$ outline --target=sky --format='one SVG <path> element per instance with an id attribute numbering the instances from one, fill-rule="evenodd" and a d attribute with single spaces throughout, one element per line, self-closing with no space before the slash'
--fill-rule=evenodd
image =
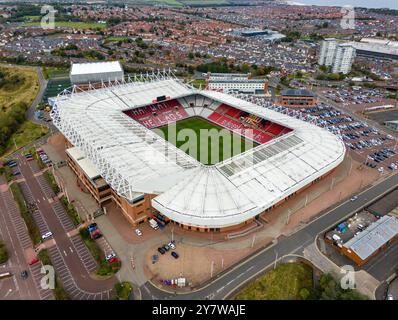
<path id="1" fill-rule="evenodd" d="M 350 5 L 359 7 L 378 8 L 383 8 L 398 9 L 398 0 L 292 0 L 292 2 L 303 4 L 322 5 L 332 5 L 339 6 Z"/>

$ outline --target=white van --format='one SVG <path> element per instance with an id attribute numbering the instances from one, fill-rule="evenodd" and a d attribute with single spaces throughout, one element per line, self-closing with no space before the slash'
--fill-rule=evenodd
<path id="1" fill-rule="evenodd" d="M 149 223 L 151 227 L 155 230 L 159 229 L 158 223 L 153 219 L 149 219 Z"/>

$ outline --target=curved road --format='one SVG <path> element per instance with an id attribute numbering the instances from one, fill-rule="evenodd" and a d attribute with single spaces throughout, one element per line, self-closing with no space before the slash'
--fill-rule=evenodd
<path id="1" fill-rule="evenodd" d="M 210 299 L 225 299 L 230 293 L 274 263 L 276 258 L 291 254 L 300 254 L 304 248 L 315 240 L 316 236 L 341 220 L 360 210 L 385 194 L 398 186 L 398 173 L 387 178 L 376 185 L 371 187 L 358 195 L 358 199 L 352 203 L 350 199 L 316 219 L 289 237 L 285 237 L 278 241 L 275 245 L 271 246 L 248 258 L 222 275 L 216 278 L 208 285 L 186 294 L 175 294 L 158 289 L 148 282 L 141 286 L 142 299 L 187 299 L 191 300 Z"/>

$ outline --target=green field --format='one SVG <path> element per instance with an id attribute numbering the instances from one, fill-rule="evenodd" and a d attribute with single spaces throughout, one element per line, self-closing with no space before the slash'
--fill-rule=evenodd
<path id="1" fill-rule="evenodd" d="M 47 80 L 53 78 L 68 78 L 69 76 L 69 69 L 60 67 L 43 67 L 43 72 L 44 76 Z"/>
<path id="2" fill-rule="evenodd" d="M 55 22 L 55 27 L 64 28 L 86 29 L 102 29 L 107 27 L 108 26 L 104 23 L 88 22 L 84 22 L 64 21 L 58 21 L 60 22 Z M 36 27 L 40 26 L 40 22 L 25 22 L 21 25 L 27 27 L 32 26 Z"/>
<path id="3" fill-rule="evenodd" d="M 25 121 L 19 128 L 11 137 L 8 141 L 6 147 L 4 156 L 5 156 L 28 144 L 38 139 L 48 133 L 49 129 L 47 127 L 27 121 Z"/>
<path id="4" fill-rule="evenodd" d="M 212 123 L 200 117 L 194 117 L 179 121 L 175 124 L 159 128 L 154 129 L 154 131 L 176 146 L 202 163 L 208 165 L 212 165 L 255 147 L 257 144 L 225 129 L 220 133 L 223 128 Z M 190 130 L 183 130 L 185 129 L 192 129 Z"/>
<path id="5" fill-rule="evenodd" d="M 55 97 L 59 93 L 65 89 L 71 87 L 71 83 L 69 79 L 70 78 L 53 78 L 48 81 L 47 87 L 45 93 L 44 93 L 42 102 L 47 102 L 47 99 L 51 97 Z"/>
<path id="6" fill-rule="evenodd" d="M 279 265 L 276 269 L 270 271 L 250 284 L 237 295 L 234 299 L 241 300 L 299 300 L 307 298 L 307 295 L 313 291 L 313 272 L 310 266 L 300 263 L 288 263 Z"/>

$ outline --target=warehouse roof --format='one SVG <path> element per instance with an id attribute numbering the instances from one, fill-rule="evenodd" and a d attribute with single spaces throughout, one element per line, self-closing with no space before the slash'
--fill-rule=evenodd
<path id="1" fill-rule="evenodd" d="M 370 225 L 368 228 L 361 232 L 355 237 L 350 240 L 344 244 L 344 247 L 355 252 L 362 260 L 365 260 L 373 254 L 384 245 L 389 241 L 398 235 L 398 219 L 392 216 L 386 215 Z"/>
<path id="2" fill-rule="evenodd" d="M 109 62 L 105 62 L 83 63 L 73 63 L 71 69 L 71 75 L 96 74 L 99 73 L 120 72 L 124 72 L 123 71 L 122 67 L 119 61 L 111 61 Z"/>

